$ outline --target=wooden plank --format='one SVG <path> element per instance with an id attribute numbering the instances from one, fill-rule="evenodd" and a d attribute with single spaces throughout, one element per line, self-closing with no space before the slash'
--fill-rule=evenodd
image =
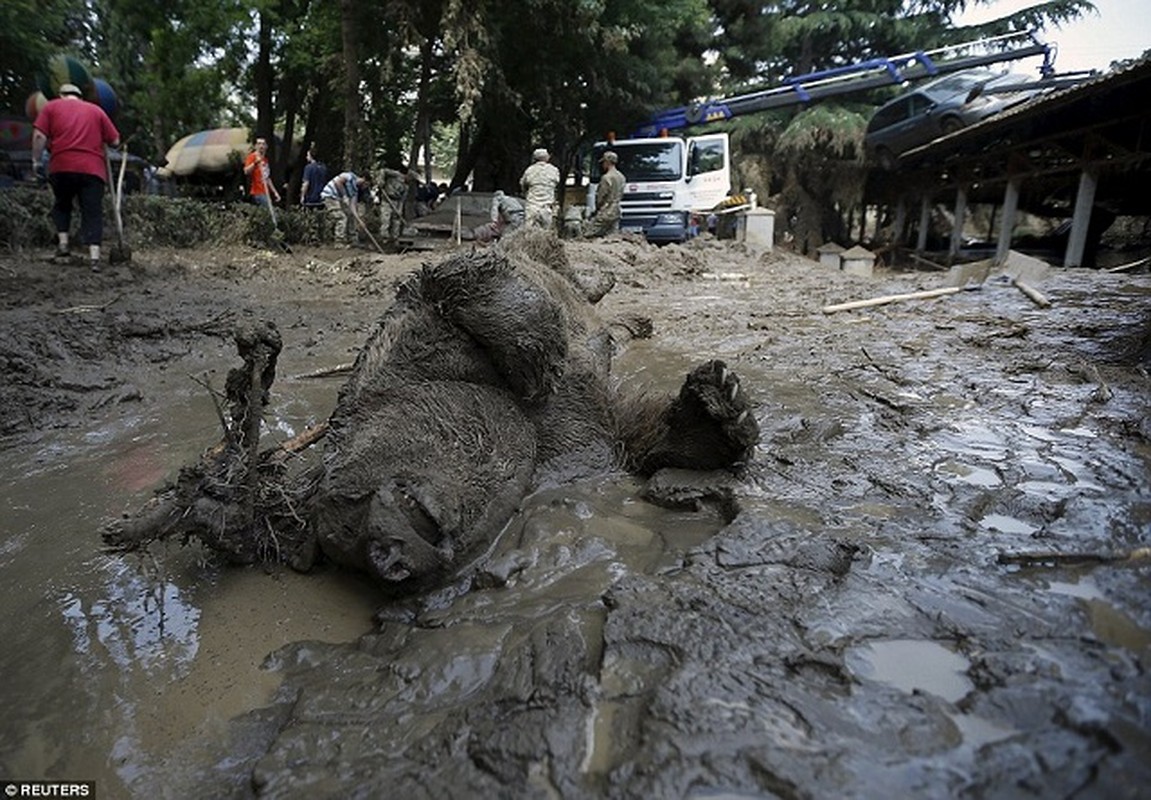
<path id="1" fill-rule="evenodd" d="M 863 300 L 853 301 L 823 307 L 823 313 L 833 313 L 839 311 L 870 307 L 909 300 L 926 299 L 944 296 L 979 287 L 965 287 L 953 286 L 929 290 L 881 296 Z"/>

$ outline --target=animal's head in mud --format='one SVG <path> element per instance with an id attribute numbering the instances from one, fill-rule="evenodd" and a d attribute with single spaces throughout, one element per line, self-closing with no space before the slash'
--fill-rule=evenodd
<path id="1" fill-rule="evenodd" d="M 404 593 L 458 568 L 460 559 L 494 538 L 528 490 L 540 461 L 597 441 L 609 452 L 608 334 L 592 313 L 590 301 L 570 280 L 529 254 L 530 248 L 509 249 L 501 247 L 427 266 L 400 286 L 395 301 L 360 354 L 333 415 L 325 457 L 325 471 L 317 496 L 315 526 L 322 551 L 335 561 L 370 573 L 383 585 Z M 549 252 L 562 259 L 562 247 L 556 242 Z"/>

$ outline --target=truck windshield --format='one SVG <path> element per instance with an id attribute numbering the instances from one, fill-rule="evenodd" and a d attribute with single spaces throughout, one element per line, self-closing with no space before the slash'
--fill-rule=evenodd
<path id="1" fill-rule="evenodd" d="M 681 142 L 669 139 L 665 141 L 649 143 L 634 143 L 617 142 L 611 146 L 619 158 L 617 166 L 629 182 L 654 181 L 675 181 L 681 179 L 683 159 Z M 596 168 L 598 179 L 598 162 Z"/>

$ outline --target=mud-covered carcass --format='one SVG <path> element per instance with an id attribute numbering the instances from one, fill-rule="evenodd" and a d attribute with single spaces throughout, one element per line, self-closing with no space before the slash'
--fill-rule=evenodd
<path id="1" fill-rule="evenodd" d="M 691 370 L 677 395 L 622 392 L 613 381 L 610 364 L 620 333 L 637 327 L 611 324 L 598 316 L 593 305 L 610 286 L 610 275 L 591 275 L 570 265 L 562 241 L 549 234 L 525 231 L 489 249 L 455 255 L 408 276 L 361 351 L 328 422 L 285 446 L 259 451 L 259 415 L 273 379 L 281 339 L 270 322 L 236 334 L 244 364 L 228 374 L 225 441 L 158 494 L 142 511 L 105 527 L 104 539 L 115 550 L 134 550 L 165 536 L 195 537 L 238 562 L 281 561 L 303 570 L 322 558 L 369 574 L 391 594 L 417 591 L 457 573 L 466 559 L 494 540 L 535 485 L 622 468 L 648 476 L 662 469 L 736 470 L 749 459 L 760 434 L 739 379 L 716 359 Z M 323 463 L 291 476 L 284 467 L 285 454 L 324 439 Z"/>

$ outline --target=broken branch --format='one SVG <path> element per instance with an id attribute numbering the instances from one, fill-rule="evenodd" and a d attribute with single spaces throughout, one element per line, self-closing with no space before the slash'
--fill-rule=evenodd
<path id="1" fill-rule="evenodd" d="M 346 362 L 335 366 L 316 370 L 311 372 L 295 375 L 293 379 L 309 379 L 327 377 L 349 373 L 354 368 L 354 362 Z"/>
<path id="2" fill-rule="evenodd" d="M 1069 553 L 1050 551 L 1044 551 L 1013 553 L 999 553 L 996 560 L 1000 564 L 1027 566 L 1062 566 L 1089 563 L 1109 563 L 1140 560 L 1151 558 L 1151 548 L 1143 547 L 1126 552 L 1112 553 Z"/>

